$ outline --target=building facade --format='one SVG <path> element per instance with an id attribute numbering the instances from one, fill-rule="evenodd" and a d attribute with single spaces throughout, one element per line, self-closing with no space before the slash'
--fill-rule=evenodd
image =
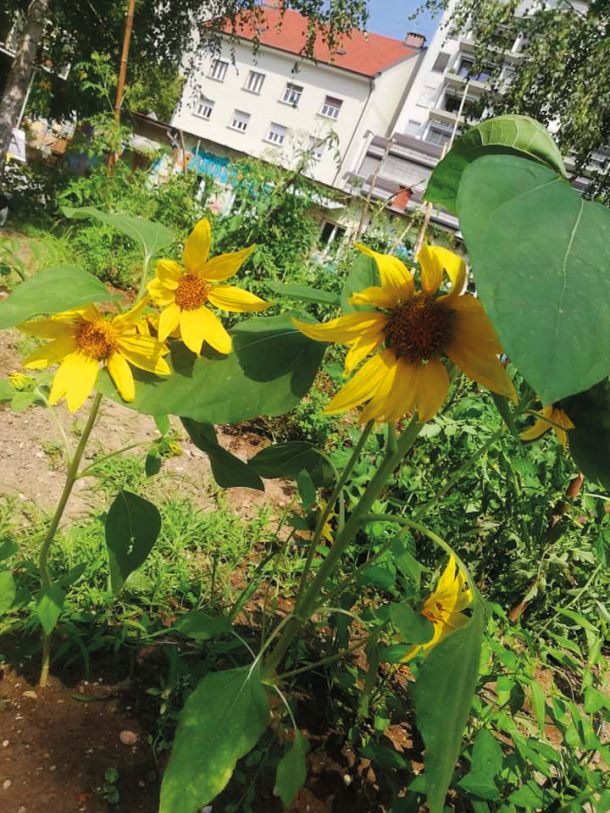
<path id="1" fill-rule="evenodd" d="M 370 132 L 388 134 L 394 130 L 397 113 L 403 105 L 423 54 L 424 38 L 414 35 L 402 40 L 354 31 L 351 37 L 343 39 L 332 56 L 323 42 L 316 42 L 314 60 L 303 57 L 307 27 L 307 19 L 292 10 L 282 11 L 274 4 L 264 5 L 262 17 L 256 19 L 256 28 L 249 22 L 238 23 L 234 31 L 236 40 L 226 42 L 220 54 L 201 58 L 189 76 L 181 102 L 172 120 L 172 125 L 183 132 L 187 148 L 196 151 L 221 146 L 228 156 L 244 154 L 293 167 L 306 150 L 311 156 L 307 172 L 316 180 L 331 187 L 345 188 L 343 178 L 347 170 L 362 160 Z M 259 41 L 258 52 L 252 52 L 255 36 Z"/>

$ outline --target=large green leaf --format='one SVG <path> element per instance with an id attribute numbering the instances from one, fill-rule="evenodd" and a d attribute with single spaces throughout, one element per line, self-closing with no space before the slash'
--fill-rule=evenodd
<path id="1" fill-rule="evenodd" d="M 562 179 L 547 167 L 513 156 L 487 156 L 471 164 L 463 174 L 458 200 L 459 215 L 480 297 L 498 333 L 506 352 L 545 404 L 588 389 L 610 374 L 610 210 L 599 204 L 586 201 Z"/>
<path id="2" fill-rule="evenodd" d="M 361 291 L 368 287 L 377 286 L 380 284 L 380 279 L 376 264 L 373 258 L 364 254 L 360 254 L 353 264 L 349 272 L 343 287 L 341 295 L 341 305 L 342 309 L 346 314 L 358 310 L 367 310 L 366 306 L 355 306 L 350 303 L 350 298 L 353 294 Z"/>
<path id="3" fill-rule="evenodd" d="M 57 313 L 86 305 L 110 300 L 115 297 L 99 279 L 85 271 L 74 268 L 59 268 L 44 270 L 16 286 L 10 296 L 0 304 L 0 330 L 12 327 L 40 315 Z"/>
<path id="4" fill-rule="evenodd" d="M 306 756 L 308 748 L 307 741 L 300 732 L 296 730 L 294 741 L 278 763 L 276 773 L 276 786 L 277 792 L 284 805 L 290 805 L 298 792 L 304 785 L 306 777 Z"/>
<path id="5" fill-rule="evenodd" d="M 161 791 L 160 813 L 196 813 L 218 795 L 227 784 L 238 760 L 250 751 L 263 734 L 269 722 L 269 711 L 267 695 L 261 682 L 259 668 L 248 667 L 207 674 L 189 697 L 181 713 L 170 760 L 164 775 Z"/>
<path id="6" fill-rule="evenodd" d="M 610 491 L 610 380 L 607 379 L 586 392 L 576 395 L 565 400 L 562 405 L 576 427 L 568 432 L 570 452 L 582 472 L 589 478 L 600 482 Z"/>
<path id="7" fill-rule="evenodd" d="M 339 307 L 340 303 L 340 298 L 337 294 L 307 286 L 295 284 L 289 284 L 272 281 L 267 281 L 266 284 L 268 288 L 284 297 L 302 302 L 312 303 Z"/>
<path id="8" fill-rule="evenodd" d="M 426 643 L 432 639 L 434 632 L 434 627 L 431 621 L 424 616 L 414 610 L 407 602 L 402 603 L 394 603 L 390 605 L 390 618 L 399 630 L 404 643 L 418 644 L 422 644 Z"/>
<path id="9" fill-rule="evenodd" d="M 37 614 L 41 625 L 46 634 L 50 635 L 54 628 L 61 614 L 65 600 L 65 593 L 58 584 L 53 584 L 40 591 L 37 601 Z"/>
<path id="10" fill-rule="evenodd" d="M 183 424 L 194 444 L 202 451 L 208 455 L 214 479 L 221 488 L 244 487 L 264 491 L 264 484 L 254 469 L 244 462 L 220 446 L 217 439 L 216 431 L 212 425 L 199 423 L 188 418 L 182 418 Z"/>
<path id="11" fill-rule="evenodd" d="M 15 582 L 11 572 L 5 570 L 0 572 L 0 615 L 5 613 L 12 607 L 17 593 Z"/>
<path id="12" fill-rule="evenodd" d="M 130 237 L 142 251 L 146 265 L 153 256 L 157 255 L 174 241 L 175 235 L 170 229 L 159 223 L 153 222 L 137 216 L 104 212 L 93 207 L 85 207 L 79 208 L 63 207 L 62 212 L 65 217 L 72 219 L 96 219 L 103 223 L 112 227 Z"/>
<path id="13" fill-rule="evenodd" d="M 274 317 L 256 317 L 239 324 L 231 330 L 234 344 L 234 351 L 226 357 L 210 353 L 197 358 L 180 343 L 173 343 L 171 359 L 174 375 L 164 379 L 136 371 L 136 399 L 127 405 L 143 413 L 155 415 L 171 414 L 191 418 L 202 423 L 214 424 L 233 423 L 261 416 L 274 416 L 284 414 L 294 408 L 309 390 L 320 365 L 326 345 L 309 339 L 293 327 L 289 313 Z M 98 378 L 99 390 L 121 401 L 108 377 L 105 373 Z"/>
<path id="14" fill-rule="evenodd" d="M 424 767 L 425 771 L 427 804 L 431 813 L 442 813 L 447 792 L 460 751 L 461 742 L 470 711 L 478 678 L 484 615 L 480 600 L 476 599 L 470 621 L 464 626 L 452 633 L 438 645 L 432 649 L 419 670 L 413 692 L 414 696 L 417 725 L 426 746 Z"/>
<path id="15" fill-rule="evenodd" d="M 292 441 L 284 443 L 276 444 L 260 451 L 249 462 L 249 466 L 264 478 L 289 478 L 295 480 L 303 470 L 308 472 L 315 486 L 319 487 L 331 485 L 335 479 L 334 470 L 325 455 L 313 445 L 304 441 Z"/>
<path id="16" fill-rule="evenodd" d="M 427 200 L 442 206 L 451 213 L 457 214 L 457 198 L 460 181 L 463 173 L 470 163 L 485 155 L 494 154 L 510 154 L 543 163 L 560 174 L 565 175 L 565 169 L 561 154 L 546 128 L 538 122 L 525 116 L 517 115 L 506 115 L 484 121 L 470 128 L 464 135 L 457 139 L 449 153 L 438 163 L 429 180 L 425 196 Z"/>
<path id="17" fill-rule="evenodd" d="M 120 491 L 110 507 L 106 520 L 105 531 L 106 544 L 108 549 L 112 589 L 116 593 L 120 590 L 128 576 L 144 562 L 155 543 L 161 529 L 161 519 L 158 509 L 150 502 L 128 491 Z"/>

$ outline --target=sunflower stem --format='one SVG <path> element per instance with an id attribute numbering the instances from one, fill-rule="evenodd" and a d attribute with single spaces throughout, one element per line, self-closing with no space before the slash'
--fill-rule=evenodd
<path id="1" fill-rule="evenodd" d="M 339 479 L 319 519 L 314 533 L 310 543 L 306 562 L 301 577 L 296 599 L 295 609 L 298 609 L 300 600 L 303 594 L 317 548 L 325 525 L 331 515 L 335 505 L 342 495 L 343 491 L 369 437 L 374 425 L 374 421 L 369 421 L 364 428 L 348 462 Z"/>
<path id="2" fill-rule="evenodd" d="M 78 470 L 90 436 L 98 416 L 101 402 L 102 396 L 99 392 L 95 397 L 87 422 L 74 454 L 68 466 L 64 487 L 49 527 L 38 553 L 38 567 L 42 589 L 49 588 L 52 584 L 48 566 L 48 560 L 49 552 L 73 489 L 78 477 Z M 44 687 L 47 682 L 50 664 L 50 635 L 43 631 L 42 636 L 42 659 L 39 686 Z"/>
<path id="3" fill-rule="evenodd" d="M 274 675 L 279 664 L 302 626 L 315 611 L 319 604 L 322 591 L 327 581 L 335 570 L 342 556 L 353 540 L 365 521 L 374 503 L 382 491 L 392 473 L 415 443 L 423 425 L 414 418 L 397 440 L 395 450 L 387 448 L 385 457 L 354 510 L 326 556 L 309 587 L 301 596 L 295 607 L 293 614 L 264 666 L 264 675 L 268 678 Z"/>

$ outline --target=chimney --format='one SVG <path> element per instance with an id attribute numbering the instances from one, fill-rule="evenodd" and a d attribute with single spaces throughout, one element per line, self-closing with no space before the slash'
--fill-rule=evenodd
<path id="1" fill-rule="evenodd" d="M 425 36 L 415 32 L 408 32 L 404 40 L 406 45 L 413 48 L 418 50 L 423 48 L 425 44 L 426 38 Z"/>

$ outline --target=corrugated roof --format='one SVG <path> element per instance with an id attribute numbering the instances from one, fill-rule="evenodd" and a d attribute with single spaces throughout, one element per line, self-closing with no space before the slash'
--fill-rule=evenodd
<path id="1" fill-rule="evenodd" d="M 419 50 L 409 46 L 402 40 L 352 29 L 351 35 L 339 38 L 334 53 L 330 52 L 328 45 L 318 36 L 315 43 L 313 55 L 318 62 L 327 64 L 368 77 L 373 77 L 402 61 L 417 54 Z M 244 15 L 236 20 L 235 25 L 228 21 L 225 30 L 243 39 L 254 40 L 257 36 L 262 45 L 296 55 L 302 55 L 307 42 L 308 28 L 308 18 L 295 11 L 264 7 L 254 15 Z"/>

